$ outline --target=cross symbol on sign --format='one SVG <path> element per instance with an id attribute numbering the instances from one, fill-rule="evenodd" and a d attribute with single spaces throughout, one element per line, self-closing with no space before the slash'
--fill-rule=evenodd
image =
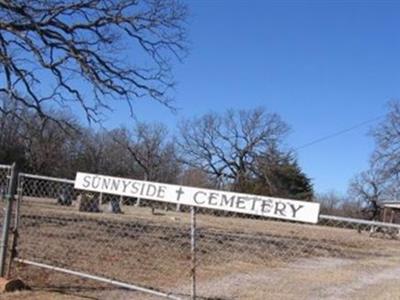
<path id="1" fill-rule="evenodd" d="M 184 192 L 181 186 L 177 191 L 176 189 L 177 197 L 177 201 L 179 201 L 182 194 L 184 194 Z"/>

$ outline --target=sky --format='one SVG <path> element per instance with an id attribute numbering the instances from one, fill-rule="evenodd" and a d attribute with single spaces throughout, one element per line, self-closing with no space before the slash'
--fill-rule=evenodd
<path id="1" fill-rule="evenodd" d="M 164 122 L 173 132 L 179 119 L 183 117 L 198 116 L 209 111 L 224 112 L 227 108 L 248 109 L 263 106 L 270 112 L 278 113 L 292 128 L 286 141 L 288 145 L 295 148 L 385 114 L 388 101 L 400 98 L 400 1 L 204 1 L 186 1 L 190 11 L 188 22 L 190 53 L 183 63 L 174 65 L 174 73 L 177 85 L 173 94 L 178 112 L 174 113 L 152 101 L 140 101 L 135 104 L 136 115 L 140 120 Z M 319 193 L 333 191 L 345 194 L 351 177 L 368 167 L 368 159 L 374 147 L 373 140 L 367 133 L 378 122 L 372 122 L 350 131 L 298 150 L 297 155 L 300 165 L 313 182 L 315 191 Z M 108 127 L 127 125 L 132 121 L 125 106 L 117 106 L 104 125 Z"/>

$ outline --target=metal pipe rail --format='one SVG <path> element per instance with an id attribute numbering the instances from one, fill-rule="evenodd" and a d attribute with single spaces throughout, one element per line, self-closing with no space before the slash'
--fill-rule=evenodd
<path id="1" fill-rule="evenodd" d="M 363 225 L 367 225 L 385 227 L 400 229 L 400 224 L 386 223 L 387 222 L 371 221 L 365 220 L 352 218 L 342 217 L 327 215 L 320 215 L 318 220 L 327 220 L 344 222 Z"/>
<path id="2" fill-rule="evenodd" d="M 128 289 L 142 292 L 169 299 L 177 300 L 181 300 L 181 299 L 169 293 L 166 293 L 151 289 L 131 284 L 130 284 L 115 280 L 99 276 L 92 275 L 85 273 L 71 270 L 64 268 L 57 267 L 24 259 L 14 258 L 14 261 L 24 264 L 30 265 L 55 271 L 68 274 L 77 276 L 83 278 L 90 279 L 120 287 Z"/>
<path id="3" fill-rule="evenodd" d="M 60 178 L 46 176 L 29 174 L 27 173 L 19 173 L 19 176 L 22 177 L 26 178 L 42 180 L 46 180 L 56 182 L 65 183 L 74 184 L 75 180 Z"/>

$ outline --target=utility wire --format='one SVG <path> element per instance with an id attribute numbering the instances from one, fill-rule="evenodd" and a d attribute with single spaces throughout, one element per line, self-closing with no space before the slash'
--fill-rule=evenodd
<path id="1" fill-rule="evenodd" d="M 338 131 L 333 133 L 313 140 L 309 142 L 294 148 L 294 152 L 311 146 L 325 141 L 339 136 L 364 126 L 368 124 L 376 122 L 384 117 L 385 117 L 385 115 L 381 115 L 374 118 L 366 120 L 362 122 L 345 129 Z"/>

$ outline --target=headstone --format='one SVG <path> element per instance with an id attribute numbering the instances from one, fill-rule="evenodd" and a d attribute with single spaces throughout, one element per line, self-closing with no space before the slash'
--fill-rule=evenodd
<path id="1" fill-rule="evenodd" d="M 66 193 L 64 192 L 57 197 L 57 204 L 64 206 L 68 206 L 72 205 L 72 197 Z"/>
<path id="2" fill-rule="evenodd" d="M 122 213 L 121 207 L 120 206 L 120 202 L 118 198 L 114 196 L 113 196 L 109 202 L 109 209 L 108 207 L 109 212 L 114 213 Z"/>
<path id="3" fill-rule="evenodd" d="M 90 193 L 84 193 L 78 196 L 78 210 L 82 212 L 93 212 L 97 213 L 100 212 L 99 205 L 99 201 L 97 197 L 94 194 Z"/>

